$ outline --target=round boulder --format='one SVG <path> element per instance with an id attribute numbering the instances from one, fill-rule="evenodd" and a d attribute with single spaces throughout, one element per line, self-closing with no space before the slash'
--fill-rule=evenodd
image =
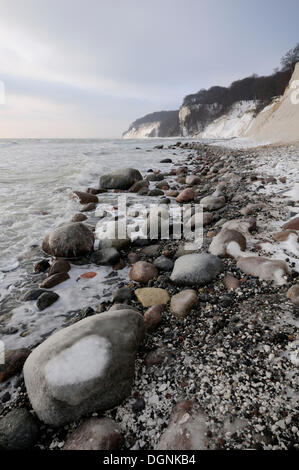
<path id="1" fill-rule="evenodd" d="M 45 237 L 42 244 L 42 248 L 44 252 L 52 256 L 67 258 L 76 258 L 82 256 L 88 255 L 93 251 L 94 239 L 94 235 L 87 226 L 81 223 L 66 223 L 57 227 Z"/>

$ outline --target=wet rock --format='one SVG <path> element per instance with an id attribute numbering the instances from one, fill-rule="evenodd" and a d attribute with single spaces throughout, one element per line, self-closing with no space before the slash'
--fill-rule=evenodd
<path id="1" fill-rule="evenodd" d="M 154 262 L 155 267 L 159 269 L 158 270 L 163 272 L 167 272 L 172 270 L 174 265 L 173 261 L 168 258 L 165 256 L 161 256 L 157 258 L 156 258 Z"/>
<path id="2" fill-rule="evenodd" d="M 171 299 L 170 306 L 170 310 L 174 315 L 180 319 L 185 318 L 191 310 L 193 306 L 197 303 L 198 299 L 196 292 L 193 290 L 189 289 L 181 292 L 175 295 Z"/>
<path id="3" fill-rule="evenodd" d="M 45 279 L 40 285 L 41 288 L 49 289 L 71 278 L 67 272 L 59 272 L 61 273 L 54 274 Z"/>
<path id="4" fill-rule="evenodd" d="M 289 298 L 295 305 L 299 305 L 299 284 L 297 284 L 293 286 L 287 291 L 287 298 Z"/>
<path id="5" fill-rule="evenodd" d="M 124 440 L 121 430 L 118 424 L 109 418 L 90 418 L 82 424 L 67 437 L 63 450 L 115 450 L 120 448 Z"/>
<path id="6" fill-rule="evenodd" d="M 94 211 L 96 208 L 97 207 L 95 203 L 89 203 L 85 205 L 84 205 L 81 210 L 81 212 L 87 212 Z"/>
<path id="7" fill-rule="evenodd" d="M 138 262 L 134 264 L 130 271 L 129 275 L 131 280 L 142 283 L 146 283 L 150 280 L 158 276 L 158 271 L 156 267 L 151 263 L 150 263 L 143 261 L 138 261 Z"/>
<path id="8" fill-rule="evenodd" d="M 5 450 L 24 450 L 32 448 L 36 443 L 38 436 L 38 427 L 32 415 L 25 409 L 14 409 L 8 413 L 5 417 L 0 420 L 0 449 Z"/>
<path id="9" fill-rule="evenodd" d="M 166 158 L 164 159 L 163 159 L 159 162 L 162 163 L 172 163 L 172 160 L 170 158 Z"/>
<path id="10" fill-rule="evenodd" d="M 4 365 L 0 360 L 0 383 L 4 382 L 18 373 L 22 370 L 25 361 L 30 353 L 30 349 L 23 348 L 22 349 L 10 350 L 6 350 L 4 354 Z"/>
<path id="11" fill-rule="evenodd" d="M 158 288 L 141 288 L 135 290 L 135 294 L 139 302 L 145 307 L 149 307 L 157 305 L 163 305 L 168 303 L 170 299 L 168 292 L 164 289 Z"/>
<path id="12" fill-rule="evenodd" d="M 71 266 L 69 262 L 67 260 L 63 259 L 58 259 L 53 262 L 49 270 L 48 275 L 49 276 L 53 276 L 51 275 L 61 273 L 65 272 L 69 272 L 71 270 Z"/>
<path id="13" fill-rule="evenodd" d="M 225 286 L 228 290 L 234 290 L 238 289 L 240 285 L 240 281 L 235 277 L 231 275 L 226 275 L 223 280 L 223 282 Z"/>
<path id="14" fill-rule="evenodd" d="M 293 219 L 284 224 L 282 228 L 285 230 L 299 230 L 299 217 L 297 217 Z"/>
<path id="15" fill-rule="evenodd" d="M 152 197 L 159 196 L 163 196 L 164 194 L 165 193 L 161 190 L 156 188 L 157 189 L 153 189 L 148 192 L 148 196 L 154 196 Z"/>
<path id="16" fill-rule="evenodd" d="M 217 210 L 225 206 L 225 198 L 222 196 L 218 197 L 212 196 L 208 196 L 200 200 L 200 204 L 202 205 L 204 210 L 211 211 Z"/>
<path id="17" fill-rule="evenodd" d="M 156 186 L 156 188 L 164 190 L 168 190 L 169 189 L 169 185 L 167 181 L 166 180 L 162 180 L 162 181 L 157 183 Z"/>
<path id="18" fill-rule="evenodd" d="M 154 305 L 147 310 L 144 315 L 144 322 L 146 330 L 156 329 L 155 328 L 161 323 L 162 319 L 162 314 L 164 307 L 163 305 Z"/>
<path id="19" fill-rule="evenodd" d="M 76 223 L 77 222 L 82 222 L 86 220 L 87 220 L 87 216 L 84 214 L 82 213 L 79 213 L 75 214 L 72 218 L 72 222 Z"/>
<path id="20" fill-rule="evenodd" d="M 39 273 L 45 272 L 49 269 L 50 265 L 50 263 L 46 260 L 42 260 L 35 264 L 34 268 L 34 272 Z"/>
<path id="21" fill-rule="evenodd" d="M 156 450 L 207 450 L 208 446 L 206 435 L 207 429 L 205 422 L 207 418 L 202 412 L 196 412 L 193 408 L 193 403 L 189 401 L 180 401 L 174 408 L 172 412 L 168 426 L 162 435 L 155 449 Z"/>
<path id="22" fill-rule="evenodd" d="M 189 202 L 194 200 L 195 195 L 192 189 L 188 188 L 187 188 L 181 192 L 176 198 L 176 201 L 179 203 Z"/>
<path id="23" fill-rule="evenodd" d="M 33 408 L 41 420 L 50 425 L 57 426 L 79 419 L 83 415 L 96 411 L 101 412 L 112 408 L 120 404 L 130 393 L 135 371 L 135 358 L 138 347 L 144 335 L 144 324 L 142 316 L 134 310 L 128 310 L 111 311 L 91 316 L 53 334 L 33 351 L 27 359 L 24 366 L 24 375 L 27 392 Z"/>
<path id="24" fill-rule="evenodd" d="M 74 191 L 74 193 L 79 199 L 81 204 L 98 203 L 98 198 L 97 196 L 90 193 L 78 191 Z"/>
<path id="25" fill-rule="evenodd" d="M 273 281 L 277 285 L 282 285 L 286 283 L 286 279 L 283 277 L 288 274 L 289 270 L 287 265 L 284 261 L 280 260 L 274 260 L 262 257 L 255 257 L 254 256 L 250 257 L 238 258 L 237 266 L 241 271 L 254 277 L 258 277 L 260 280 Z"/>
<path id="26" fill-rule="evenodd" d="M 57 293 L 49 291 L 50 292 L 45 292 L 37 298 L 37 307 L 41 312 L 50 306 L 59 299 L 59 295 Z"/>
<path id="27" fill-rule="evenodd" d="M 154 173 L 149 175 L 146 178 L 148 181 L 155 182 L 164 180 L 164 175 L 162 175 L 164 174 Z"/>
<path id="28" fill-rule="evenodd" d="M 143 398 L 139 398 L 133 403 L 132 408 L 132 412 L 135 414 L 137 414 L 144 410 L 145 406 L 145 402 Z"/>
<path id="29" fill-rule="evenodd" d="M 246 248 L 246 239 L 242 233 L 235 230 L 223 229 L 214 237 L 211 243 L 208 251 L 214 255 L 223 257 L 226 256 L 232 256 L 234 257 L 241 256 L 241 251 L 244 251 Z"/>
<path id="30" fill-rule="evenodd" d="M 109 266 L 113 266 L 114 264 L 118 263 L 120 259 L 120 255 L 118 251 L 114 248 L 112 247 L 110 248 L 106 248 L 98 250 L 93 253 L 91 257 L 91 262 L 92 262 L 97 265 Z"/>
<path id="31" fill-rule="evenodd" d="M 223 265 L 219 257 L 206 253 L 200 254 L 189 254 L 182 256 L 176 260 L 171 276 L 171 280 L 177 285 L 185 286 L 204 285 L 216 278 L 219 273 L 223 271 Z"/>
<path id="32" fill-rule="evenodd" d="M 32 289 L 30 290 L 24 294 L 21 298 L 22 301 L 28 301 L 37 300 L 43 293 L 48 292 L 44 289 Z"/>
<path id="33" fill-rule="evenodd" d="M 113 301 L 117 303 L 124 304 L 122 303 L 128 304 L 130 301 L 132 296 L 131 293 L 130 289 L 127 287 L 122 287 L 118 289 L 117 289 L 114 294 L 113 297 Z"/>
<path id="34" fill-rule="evenodd" d="M 93 251 L 94 240 L 94 236 L 87 226 L 81 223 L 66 223 L 57 227 L 44 238 L 42 245 L 43 251 L 55 257 L 72 258 L 76 258 L 81 256 L 88 255 Z"/>
<path id="35" fill-rule="evenodd" d="M 125 190 L 130 188 L 134 183 L 143 179 L 141 173 L 137 169 L 131 168 L 124 168 L 109 174 L 104 175 L 100 177 L 100 189 L 120 189 Z"/>

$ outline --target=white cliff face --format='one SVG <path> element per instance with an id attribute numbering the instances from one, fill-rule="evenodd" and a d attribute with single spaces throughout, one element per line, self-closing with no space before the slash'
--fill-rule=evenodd
<path id="1" fill-rule="evenodd" d="M 188 130 L 187 126 L 185 125 L 187 117 L 191 114 L 191 111 L 189 107 L 187 106 L 182 106 L 179 111 L 179 115 L 180 129 L 183 137 L 184 136 L 188 136 L 189 133 Z"/>
<path id="2" fill-rule="evenodd" d="M 141 139 L 151 137 L 158 137 L 159 135 L 160 122 L 158 120 L 157 122 L 145 123 L 140 125 L 136 127 L 133 127 L 130 129 L 125 133 L 124 132 L 123 138 L 128 139 Z"/>
<path id="3" fill-rule="evenodd" d="M 297 63 L 289 84 L 283 96 L 278 100 L 274 100 L 272 104 L 259 113 L 246 134 L 246 136 L 260 141 L 271 142 L 279 142 L 283 143 L 299 141 L 299 63 Z"/>
<path id="4" fill-rule="evenodd" d="M 210 138 L 216 139 L 221 138 L 231 138 L 244 136 L 254 120 L 255 111 L 257 105 L 257 101 L 241 101 L 234 103 L 228 112 L 214 121 L 205 128 L 203 132 L 199 133 L 196 137 L 209 139 Z"/>

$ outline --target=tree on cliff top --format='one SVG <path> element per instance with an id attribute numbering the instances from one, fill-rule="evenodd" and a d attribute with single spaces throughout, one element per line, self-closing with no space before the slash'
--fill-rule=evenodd
<path id="1" fill-rule="evenodd" d="M 293 70 L 297 62 L 299 62 L 299 42 L 295 47 L 291 49 L 282 57 L 281 62 L 282 69 L 283 71 L 290 70 L 294 71 Z"/>

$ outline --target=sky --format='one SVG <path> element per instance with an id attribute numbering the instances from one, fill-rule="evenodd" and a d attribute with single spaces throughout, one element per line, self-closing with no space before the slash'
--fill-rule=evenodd
<path id="1" fill-rule="evenodd" d="M 0 138 L 119 138 L 133 120 L 155 111 L 178 109 L 185 95 L 216 85 L 228 85 L 233 81 L 252 74 L 269 74 L 279 65 L 281 56 L 299 41 L 298 27 L 299 11 L 299 0 L 163 0 L 0 0 Z M 1 100 L 1 89 L 5 86 L 5 104 Z"/>

